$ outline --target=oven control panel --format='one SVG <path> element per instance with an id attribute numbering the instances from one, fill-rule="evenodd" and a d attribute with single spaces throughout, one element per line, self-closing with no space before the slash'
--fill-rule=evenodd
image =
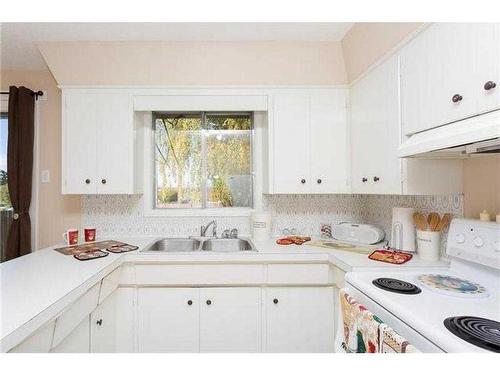
<path id="1" fill-rule="evenodd" d="M 453 219 L 450 225 L 447 242 L 446 251 L 448 255 L 469 261 L 500 269 L 500 224 L 493 222 L 485 222 L 477 220 L 467 219 Z"/>

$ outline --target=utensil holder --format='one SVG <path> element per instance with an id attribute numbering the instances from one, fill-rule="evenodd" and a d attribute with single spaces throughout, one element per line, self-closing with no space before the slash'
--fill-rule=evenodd
<path id="1" fill-rule="evenodd" d="M 436 231 L 423 231 L 417 230 L 417 252 L 422 260 L 433 261 L 438 261 L 440 257 L 440 232 Z"/>

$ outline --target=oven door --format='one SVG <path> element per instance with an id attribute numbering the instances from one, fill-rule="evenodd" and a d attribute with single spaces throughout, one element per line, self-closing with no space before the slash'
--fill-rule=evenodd
<path id="1" fill-rule="evenodd" d="M 346 282 L 345 286 L 343 290 L 374 314 L 378 316 L 381 320 L 393 329 L 407 340 L 420 351 L 426 353 L 442 353 L 444 351 L 416 331 L 389 311 L 368 297 L 354 286 Z M 345 353 L 345 351 L 342 347 L 343 337 L 343 324 L 342 313 L 339 308 L 337 315 L 337 325 L 335 343 L 335 351 L 339 353 Z M 337 306 L 341 306 L 338 302 Z"/>

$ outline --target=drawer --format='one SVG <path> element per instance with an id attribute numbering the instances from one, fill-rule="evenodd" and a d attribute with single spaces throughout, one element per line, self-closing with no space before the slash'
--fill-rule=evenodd
<path id="1" fill-rule="evenodd" d="M 119 267 L 113 271 L 105 277 L 103 279 L 101 285 L 99 299 L 98 304 L 100 304 L 111 294 L 116 290 L 119 284 L 121 272 L 123 270 Z"/>
<path id="2" fill-rule="evenodd" d="M 258 265 L 227 264 L 219 265 L 194 265 L 136 265 L 136 279 L 137 285 L 214 285 L 227 284 L 231 285 L 248 284 L 259 284 L 264 282 L 265 278 L 264 265 Z"/>
<path id="3" fill-rule="evenodd" d="M 82 321 L 82 320 L 96 308 L 98 303 L 100 287 L 100 283 L 97 283 L 81 297 L 76 301 L 57 318 L 55 327 L 54 336 L 52 347 L 54 347 L 61 343 L 63 339 L 71 333 Z"/>
<path id="4" fill-rule="evenodd" d="M 328 264 L 268 264 L 267 281 L 272 284 L 285 284 L 289 283 L 294 284 L 328 284 L 330 281 L 330 268 Z"/>

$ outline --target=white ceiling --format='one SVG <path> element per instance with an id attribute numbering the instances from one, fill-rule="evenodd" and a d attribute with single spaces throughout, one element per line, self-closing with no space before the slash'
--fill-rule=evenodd
<path id="1" fill-rule="evenodd" d="M 46 65 L 34 42 L 47 41 L 340 41 L 353 24 L 351 23 L 2 23 L 1 28 L 1 63 L 3 69 L 47 69 Z"/>

